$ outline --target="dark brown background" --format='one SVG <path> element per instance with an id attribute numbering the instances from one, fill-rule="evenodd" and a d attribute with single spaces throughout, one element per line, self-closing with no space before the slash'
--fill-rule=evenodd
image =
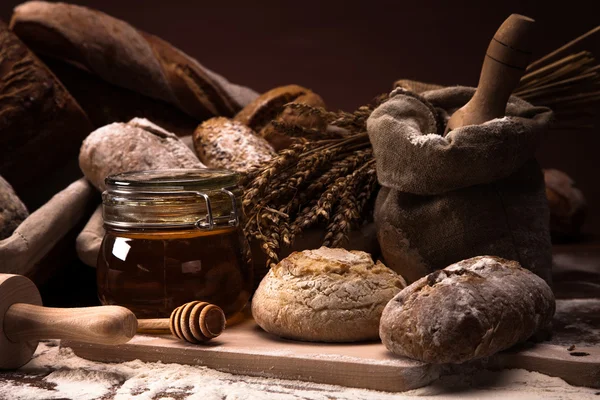
<path id="1" fill-rule="evenodd" d="M 321 94 L 331 108 L 351 109 L 390 89 L 393 81 L 399 78 L 409 78 L 449 85 L 454 84 L 476 85 L 483 55 L 491 36 L 506 17 L 515 11 L 537 19 L 540 34 L 537 58 L 599 24 L 596 1 L 462 1 L 369 1 L 355 2 L 303 0 L 270 2 L 230 0 L 226 1 L 143 0 L 88 0 L 72 2 L 99 9 L 167 40 L 231 80 L 264 91 L 280 84 L 297 83 L 309 87 Z M 597 149 L 600 144 L 600 130 L 586 132 L 551 133 L 538 155 L 543 166 L 560 168 L 575 178 L 589 200 L 591 208 L 586 231 L 600 233 L 600 213 L 596 208 L 600 195 L 596 185 L 598 169 Z M 0 17 L 8 21 L 12 8 L 21 1 L 1 0 Z M 577 48 L 591 50 L 600 58 L 600 34 Z"/>

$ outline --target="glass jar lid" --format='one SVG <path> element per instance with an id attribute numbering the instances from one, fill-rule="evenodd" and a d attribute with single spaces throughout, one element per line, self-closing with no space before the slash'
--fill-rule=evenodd
<path id="1" fill-rule="evenodd" d="M 103 194 L 103 214 L 105 227 L 112 229 L 136 229 L 151 230 L 174 229 L 196 229 L 209 230 L 226 227 L 237 226 L 239 222 L 240 198 L 243 193 L 239 183 L 239 174 L 233 171 L 214 169 L 170 169 L 168 170 L 134 171 L 112 175 L 106 178 L 106 190 Z"/>

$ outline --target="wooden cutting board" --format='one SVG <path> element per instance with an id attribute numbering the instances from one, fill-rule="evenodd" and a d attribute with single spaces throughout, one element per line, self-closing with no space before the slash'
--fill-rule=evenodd
<path id="1" fill-rule="evenodd" d="M 188 344 L 166 335 L 137 335 L 127 344 L 112 346 L 63 341 L 62 346 L 71 348 L 79 356 L 91 360 L 107 362 L 120 362 L 138 359 L 149 362 L 177 363 L 204 366 L 225 372 L 255 376 L 300 380 L 384 391 L 396 392 L 409 390 L 427 385 L 443 375 L 481 367 L 492 369 L 521 368 L 561 378 L 573 385 L 595 387 L 600 387 L 600 349 L 592 347 L 578 347 L 570 352 L 566 346 L 543 344 L 525 346 L 498 354 L 488 359 L 456 366 L 428 364 L 396 356 L 388 352 L 380 342 L 344 344 L 323 344 L 292 341 L 278 338 L 261 330 L 248 315 L 244 320 L 228 327 L 222 335 L 204 345 Z"/>

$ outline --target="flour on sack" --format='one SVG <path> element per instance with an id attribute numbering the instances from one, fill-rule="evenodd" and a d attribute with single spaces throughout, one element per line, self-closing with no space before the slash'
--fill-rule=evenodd
<path id="1" fill-rule="evenodd" d="M 409 138 L 410 143 L 416 146 L 421 146 L 421 147 L 427 143 L 432 142 L 437 142 L 441 143 L 445 142 L 444 138 L 440 135 L 432 133 L 423 135 L 418 134 L 412 135 Z"/>

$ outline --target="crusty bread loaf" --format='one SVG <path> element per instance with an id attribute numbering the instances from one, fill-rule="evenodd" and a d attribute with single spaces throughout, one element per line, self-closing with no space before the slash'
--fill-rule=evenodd
<path id="1" fill-rule="evenodd" d="M 381 319 L 380 336 L 387 349 L 396 354 L 431 363 L 460 363 L 470 360 L 489 356 L 525 340 L 541 329 L 546 329 L 550 323 L 555 310 L 555 301 L 552 291 L 545 281 L 533 273 L 521 267 L 518 262 L 505 260 L 497 257 L 483 256 L 465 260 L 421 278 L 397 294 L 385 308 Z"/>
<path id="2" fill-rule="evenodd" d="M 256 96 L 253 91 L 233 84 L 202 66 L 198 62 L 159 38 L 138 30 L 125 22 L 98 11 L 76 5 L 38 1 L 30 1 L 15 8 L 10 27 L 34 51 L 82 66 L 107 81 L 157 99 L 171 103 L 190 115 L 200 120 L 216 115 L 232 115 Z"/>
<path id="3" fill-rule="evenodd" d="M 214 168 L 223 168 L 241 172 L 247 171 L 251 167 L 268 161 L 276 154 L 271 145 L 264 139 L 256 135 L 252 129 L 242 123 L 223 117 L 215 117 L 204 122 L 197 128 L 193 135 L 194 145 L 200 160 L 208 166 Z"/>
<path id="4" fill-rule="evenodd" d="M 92 131 L 93 127 L 83 110 L 42 62 L 34 56 L 22 42 L 0 20 L 0 174 L 11 183 L 23 202 L 33 209 L 47 201 L 49 197 L 63 188 L 66 183 L 81 177 L 75 161 L 72 166 L 68 162 L 76 160 L 81 141 Z"/>
<path id="5" fill-rule="evenodd" d="M 26 207 L 18 197 L 9 183 L 0 176 L 0 240 L 4 239 L 10 236 L 20 223 L 26 219 L 29 214 Z"/>
<path id="6" fill-rule="evenodd" d="M 555 239 L 563 239 L 577 236 L 584 222 L 587 211 L 587 203 L 583 194 L 575 185 L 573 179 L 563 172 L 555 169 L 544 169 L 544 177 L 546 188 L 546 194 L 550 211 L 550 229 L 551 233 Z"/>
<path id="7" fill-rule="evenodd" d="M 293 253 L 272 268 L 259 285 L 252 302 L 252 313 L 259 326 L 270 333 L 287 338 L 300 340 L 330 342 L 346 342 L 378 339 L 378 330 L 381 313 L 387 302 L 405 286 L 404 279 L 379 262 L 375 265 L 368 253 L 323 247 L 316 250 L 308 250 Z"/>
<path id="8" fill-rule="evenodd" d="M 109 175 L 128 171 L 179 168 L 205 168 L 190 149 L 175 135 L 144 119 L 136 118 L 126 123 L 114 123 L 98 129 L 91 133 L 82 144 L 79 159 L 80 167 L 87 179 L 97 188 L 102 191 L 105 189 L 105 178 Z"/>
<path id="9" fill-rule="evenodd" d="M 296 85 L 287 85 L 275 88 L 264 93 L 247 105 L 235 116 L 235 120 L 247 125 L 270 143 L 276 151 L 289 147 L 293 141 L 290 137 L 277 131 L 272 124 L 273 121 L 283 123 L 291 124 L 313 129 L 326 129 L 326 122 L 316 115 L 301 114 L 296 110 L 284 107 L 288 103 L 299 103 L 317 107 L 325 107 L 325 104 L 320 96 L 306 88 Z"/>

